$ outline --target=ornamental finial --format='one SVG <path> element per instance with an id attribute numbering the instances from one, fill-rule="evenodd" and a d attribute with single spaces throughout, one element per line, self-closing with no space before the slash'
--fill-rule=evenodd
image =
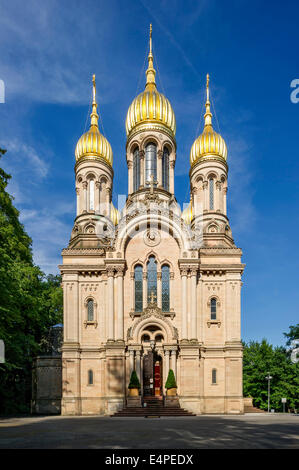
<path id="1" fill-rule="evenodd" d="M 150 24 L 150 35 L 149 42 L 150 42 L 149 46 L 148 64 L 148 68 L 146 71 L 146 89 L 151 90 L 152 90 L 156 89 L 155 76 L 156 72 L 153 65 L 152 41 L 152 24 Z"/>
<path id="2" fill-rule="evenodd" d="M 210 78 L 209 74 L 207 74 L 206 81 L 206 90 L 207 98 L 205 106 L 206 108 L 206 112 L 204 116 L 205 120 L 205 126 L 211 126 L 212 124 L 212 114 L 210 108 L 210 93 L 209 86 Z"/>
<path id="3" fill-rule="evenodd" d="M 90 116 L 91 118 L 91 126 L 95 126 L 98 127 L 98 119 L 99 117 L 97 113 L 96 91 L 96 82 L 95 75 L 94 73 L 92 78 L 93 88 L 93 95 L 92 108 L 92 112 Z"/>

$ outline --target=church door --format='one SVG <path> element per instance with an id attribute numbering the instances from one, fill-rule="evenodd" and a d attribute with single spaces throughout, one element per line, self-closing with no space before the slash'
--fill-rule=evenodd
<path id="1" fill-rule="evenodd" d="M 161 396 L 162 389 L 161 376 L 162 378 L 161 367 L 161 362 L 158 360 L 155 361 L 154 370 L 154 388 L 155 396 Z"/>
<path id="2" fill-rule="evenodd" d="M 143 392 L 144 396 L 161 396 L 162 392 L 162 362 L 160 357 L 156 353 L 152 351 L 148 351 L 148 353 L 144 356 L 143 361 Z"/>
<path id="3" fill-rule="evenodd" d="M 154 355 L 153 351 L 148 351 L 148 353 L 144 356 L 143 361 L 143 392 L 144 396 L 149 396 L 153 395 L 154 387 L 153 373 L 154 363 Z"/>

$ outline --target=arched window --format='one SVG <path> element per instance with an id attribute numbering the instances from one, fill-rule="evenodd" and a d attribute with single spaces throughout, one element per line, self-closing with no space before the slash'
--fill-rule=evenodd
<path id="1" fill-rule="evenodd" d="M 162 164 L 162 184 L 163 188 L 169 191 L 169 151 L 166 146 L 163 151 Z"/>
<path id="2" fill-rule="evenodd" d="M 168 265 L 163 265 L 162 268 L 162 311 L 165 312 L 169 312 L 170 308 L 170 270 Z"/>
<path id="3" fill-rule="evenodd" d="M 144 334 L 141 339 L 142 342 L 150 342 L 150 336 L 148 334 Z"/>
<path id="4" fill-rule="evenodd" d="M 138 265 L 139 266 L 135 266 L 134 272 L 135 292 L 135 311 L 138 312 L 142 312 L 143 308 L 143 276 L 142 272 L 143 272 L 142 266 Z"/>
<path id="5" fill-rule="evenodd" d="M 213 298 L 212 297 L 210 304 L 211 308 L 210 306 L 211 312 L 211 320 L 216 320 L 217 318 L 217 299 Z"/>
<path id="6" fill-rule="evenodd" d="M 216 369 L 212 369 L 212 384 L 216 384 L 217 382 L 217 371 Z"/>
<path id="7" fill-rule="evenodd" d="M 157 266 L 156 261 L 154 256 L 151 256 L 148 263 L 147 268 L 147 281 L 148 293 L 147 291 L 148 302 L 151 302 L 152 297 L 152 295 L 155 302 L 157 298 Z"/>
<path id="8" fill-rule="evenodd" d="M 157 175 L 157 148 L 155 144 L 151 143 L 150 143 L 146 146 L 145 153 L 145 181 L 146 183 L 150 181 L 151 177 L 152 174 L 154 178 L 154 181 L 156 181 Z"/>
<path id="9" fill-rule="evenodd" d="M 94 210 L 94 180 L 90 180 L 89 183 L 89 210 Z"/>
<path id="10" fill-rule="evenodd" d="M 156 342 L 160 342 L 164 341 L 164 338 L 162 334 L 158 334 L 157 336 L 156 334 L 155 340 Z"/>
<path id="11" fill-rule="evenodd" d="M 88 385 L 93 385 L 93 372 L 92 370 L 88 370 Z"/>
<path id="12" fill-rule="evenodd" d="M 136 191 L 139 189 L 140 183 L 140 163 L 139 152 L 138 148 L 136 148 L 133 155 L 133 190 Z"/>
<path id="13" fill-rule="evenodd" d="M 209 181 L 209 200 L 210 200 L 209 204 L 209 208 L 210 210 L 214 210 L 214 182 L 213 178 L 210 178 Z"/>
<path id="14" fill-rule="evenodd" d="M 89 299 L 87 303 L 87 309 L 88 317 L 88 321 L 94 321 L 94 303 L 93 299 Z"/>

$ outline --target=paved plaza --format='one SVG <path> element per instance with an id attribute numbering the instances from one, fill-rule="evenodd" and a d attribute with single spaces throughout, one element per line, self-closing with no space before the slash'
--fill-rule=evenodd
<path id="1" fill-rule="evenodd" d="M 278 414 L 250 414 L 242 416 L 203 416 L 183 418 L 121 418 L 99 417 L 29 417 L 0 419 L 0 448 L 45 449 L 112 449 L 131 449 L 133 442 L 136 449 L 149 449 L 153 448 L 166 449 L 207 449 L 240 448 L 244 449 L 293 448 L 299 448 L 299 416 Z"/>

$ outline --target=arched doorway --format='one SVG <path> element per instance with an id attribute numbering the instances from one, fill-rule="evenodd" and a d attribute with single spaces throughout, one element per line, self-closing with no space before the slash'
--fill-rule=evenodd
<path id="1" fill-rule="evenodd" d="M 159 397 L 163 395 L 163 382 L 162 384 L 163 376 L 163 366 L 162 357 L 154 350 L 148 350 L 143 357 L 143 396 L 147 397 L 152 396 Z"/>
<path id="2" fill-rule="evenodd" d="M 143 388 L 143 396 L 148 397 L 152 396 L 161 397 L 163 396 L 163 362 L 160 350 L 164 341 L 164 335 L 160 328 L 156 325 L 147 325 L 142 332 L 141 340 L 143 348 L 143 359 L 142 368 L 143 374 L 142 378 Z"/>

